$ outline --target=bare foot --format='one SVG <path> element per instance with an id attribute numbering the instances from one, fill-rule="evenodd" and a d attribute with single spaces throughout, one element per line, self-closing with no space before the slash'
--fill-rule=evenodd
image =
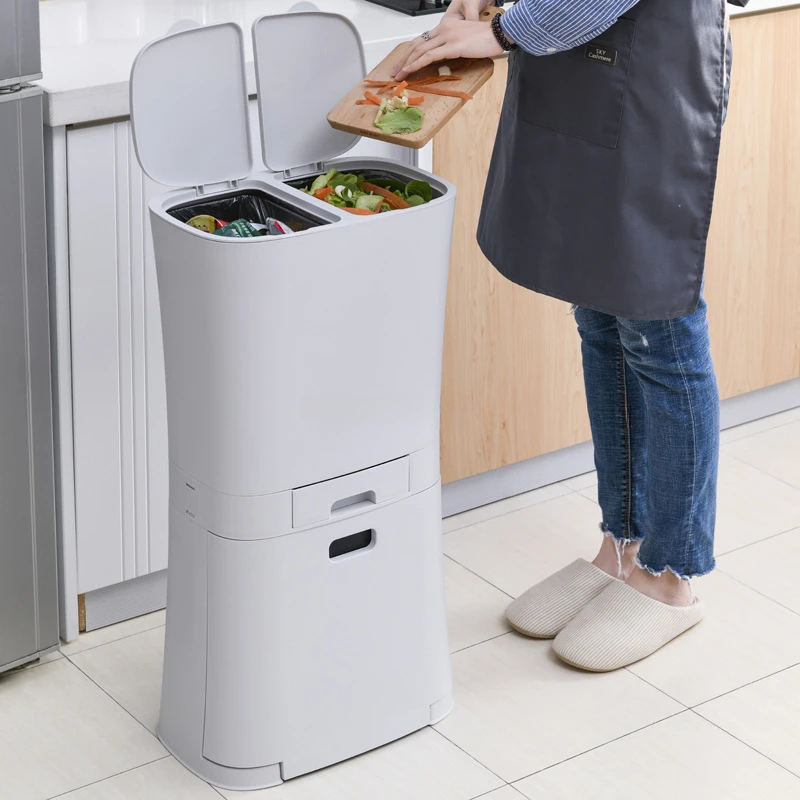
<path id="1" fill-rule="evenodd" d="M 623 543 L 620 557 L 618 557 L 615 542 L 612 536 L 604 535 L 600 549 L 592 563 L 611 576 L 626 581 L 633 571 L 635 564 L 635 558 L 640 546 L 640 542 Z"/>
<path id="2" fill-rule="evenodd" d="M 688 606 L 693 604 L 694 600 L 689 581 L 678 577 L 668 570 L 659 576 L 655 576 L 637 566 L 627 577 L 626 582 L 631 587 L 656 600 L 669 605 L 678 606 Z"/>

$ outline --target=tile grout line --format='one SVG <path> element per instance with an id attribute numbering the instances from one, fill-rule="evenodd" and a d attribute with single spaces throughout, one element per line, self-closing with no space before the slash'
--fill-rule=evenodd
<path id="1" fill-rule="evenodd" d="M 515 784 L 570 761 L 620 740 L 628 737 L 680 715 L 690 712 L 693 709 L 684 707 L 682 709 L 634 730 L 587 749 L 516 779 L 512 782 Z"/>
<path id="2" fill-rule="evenodd" d="M 158 739 L 157 735 L 139 720 L 115 698 L 101 686 L 87 673 L 78 665 L 73 662 L 71 658 L 65 657 L 69 663 L 73 666 L 114 703 L 121 709 L 133 720 L 140 726 L 157 742 L 159 746 L 166 750 Z"/>
<path id="3" fill-rule="evenodd" d="M 703 706 L 711 703 L 721 698 L 734 693 L 740 690 L 761 682 L 787 671 L 795 668 L 800 667 L 800 661 L 761 677 L 757 678 L 742 685 L 700 702 L 688 707 L 691 710 L 695 711 Z"/>
<path id="4" fill-rule="evenodd" d="M 728 736 L 744 745 L 751 750 L 774 764 L 800 781 L 800 775 L 794 772 L 777 761 L 748 743 L 713 721 L 706 718 L 693 709 L 688 709 L 700 719 L 710 724 Z"/>
<path id="5" fill-rule="evenodd" d="M 800 612 L 787 606 L 746 583 L 734 576 L 724 571 L 724 568 L 716 567 L 715 571 L 717 571 L 751 591 L 795 615 L 800 616 Z"/>
<path id="6" fill-rule="evenodd" d="M 515 599 L 514 597 L 482 576 L 477 573 L 473 570 L 445 553 L 444 557 L 469 572 L 473 575 L 502 593 L 511 600 Z"/>
<path id="7" fill-rule="evenodd" d="M 800 526 L 793 526 L 793 527 L 773 534 L 753 542 L 748 543 L 724 552 L 715 554 L 716 559 L 721 558 L 744 549 L 755 546 L 792 532 L 800 532 Z"/>
<path id="8" fill-rule="evenodd" d="M 121 771 L 88 783 L 48 797 L 47 800 L 55 800 L 56 798 L 63 797 L 73 792 L 76 792 L 135 770 L 161 761 L 171 757 L 169 753 L 165 755 L 147 762 Z"/>
<path id="9" fill-rule="evenodd" d="M 628 667 L 622 668 L 628 673 L 634 676 L 652 688 L 658 691 L 668 698 L 682 706 L 684 710 L 690 710 L 691 706 L 687 705 L 671 695 L 664 690 L 644 678 L 640 675 L 634 672 Z"/>
<path id="10" fill-rule="evenodd" d="M 446 741 L 463 753 L 469 758 L 486 770 L 496 778 L 501 781 L 502 785 L 486 792 L 486 794 L 501 788 L 505 785 L 508 785 L 508 782 L 493 770 L 462 747 L 452 740 L 439 730 L 437 726 L 430 726 L 432 730 Z"/>
<path id="11" fill-rule="evenodd" d="M 727 456 L 758 471 L 762 474 L 776 481 L 797 491 L 800 491 L 800 487 L 782 478 L 770 473 L 758 466 L 742 458 L 731 453 L 726 453 Z"/>
<path id="12" fill-rule="evenodd" d="M 66 659 L 72 656 L 76 656 L 95 649 L 127 639 L 140 634 L 149 632 L 160 628 L 165 627 L 165 623 L 160 623 L 151 628 L 147 628 L 98 644 L 90 646 L 68 654 L 64 652 L 60 646 L 59 650 Z M 67 643 L 65 646 L 69 647 L 71 643 Z"/>
<path id="13" fill-rule="evenodd" d="M 457 650 L 451 651 L 450 655 L 451 657 L 457 653 L 461 653 L 478 646 L 485 644 L 513 633 L 511 629 L 508 630 L 484 640 L 466 646 Z"/>
<path id="14" fill-rule="evenodd" d="M 765 428 L 762 430 L 752 432 L 723 443 L 722 446 L 733 444 L 763 434 L 771 432 L 799 421 L 798 419 L 791 419 L 787 421 L 779 423 L 776 425 Z M 742 424 L 747 425 L 766 419 L 770 419 L 771 414 L 766 417 L 761 417 Z M 721 434 L 727 431 L 735 430 L 738 426 L 733 426 L 720 431 Z M 786 413 L 797 409 L 788 409 L 782 412 L 776 412 L 779 414 Z"/>

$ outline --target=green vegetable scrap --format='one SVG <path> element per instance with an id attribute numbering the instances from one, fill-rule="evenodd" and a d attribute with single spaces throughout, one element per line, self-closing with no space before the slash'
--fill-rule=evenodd
<path id="1" fill-rule="evenodd" d="M 424 181 L 414 180 L 407 183 L 393 178 L 365 178 L 365 176 L 352 173 L 342 173 L 332 168 L 326 173 L 315 178 L 303 191 L 333 206 L 344 209 L 356 214 L 376 214 L 392 210 L 397 207 L 418 206 L 431 202 L 433 198 L 433 190 L 430 184 Z M 387 190 L 393 194 L 382 196 L 375 189 Z M 399 200 L 392 202 L 392 195 L 396 195 Z M 391 111 L 383 116 L 387 117 L 397 112 Z M 415 111 L 412 107 L 398 110 Z"/>
<path id="2" fill-rule="evenodd" d="M 408 134 L 417 132 L 422 128 L 423 118 L 423 114 L 421 110 L 415 107 L 409 106 L 387 111 L 375 119 L 375 125 L 387 134 Z"/>

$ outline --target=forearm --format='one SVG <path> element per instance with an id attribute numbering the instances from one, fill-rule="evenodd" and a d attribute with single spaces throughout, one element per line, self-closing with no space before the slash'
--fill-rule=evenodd
<path id="1" fill-rule="evenodd" d="M 524 50 L 539 57 L 574 48 L 595 38 L 614 24 L 621 15 L 636 4 L 639 0 L 519 0 L 502 17 L 501 24 L 507 36 Z"/>

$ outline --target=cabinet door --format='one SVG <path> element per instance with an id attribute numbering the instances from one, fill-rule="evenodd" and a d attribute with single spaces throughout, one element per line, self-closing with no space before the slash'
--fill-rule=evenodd
<path id="1" fill-rule="evenodd" d="M 579 338 L 568 304 L 517 287 L 498 274 L 481 253 L 475 239 L 482 197 L 506 83 L 507 62 L 497 61 L 493 78 L 434 139 L 434 172 L 456 184 L 458 193 L 450 272 L 444 355 L 442 414 L 442 475 L 446 483 L 589 440 L 590 436 L 584 397 Z"/>
<path id="2" fill-rule="evenodd" d="M 164 190 L 145 180 L 134 155 L 127 122 L 69 130 L 67 138 L 69 202 L 70 289 L 72 337 L 75 483 L 79 593 L 86 592 L 166 567 L 168 482 L 165 396 L 157 286 L 145 203 L 154 191 Z"/>
<path id="3" fill-rule="evenodd" d="M 707 293 L 713 350 L 722 396 L 729 397 L 800 377 L 800 179 L 800 9 L 733 19 L 734 61 L 729 115 L 725 126 L 707 262 Z"/>

